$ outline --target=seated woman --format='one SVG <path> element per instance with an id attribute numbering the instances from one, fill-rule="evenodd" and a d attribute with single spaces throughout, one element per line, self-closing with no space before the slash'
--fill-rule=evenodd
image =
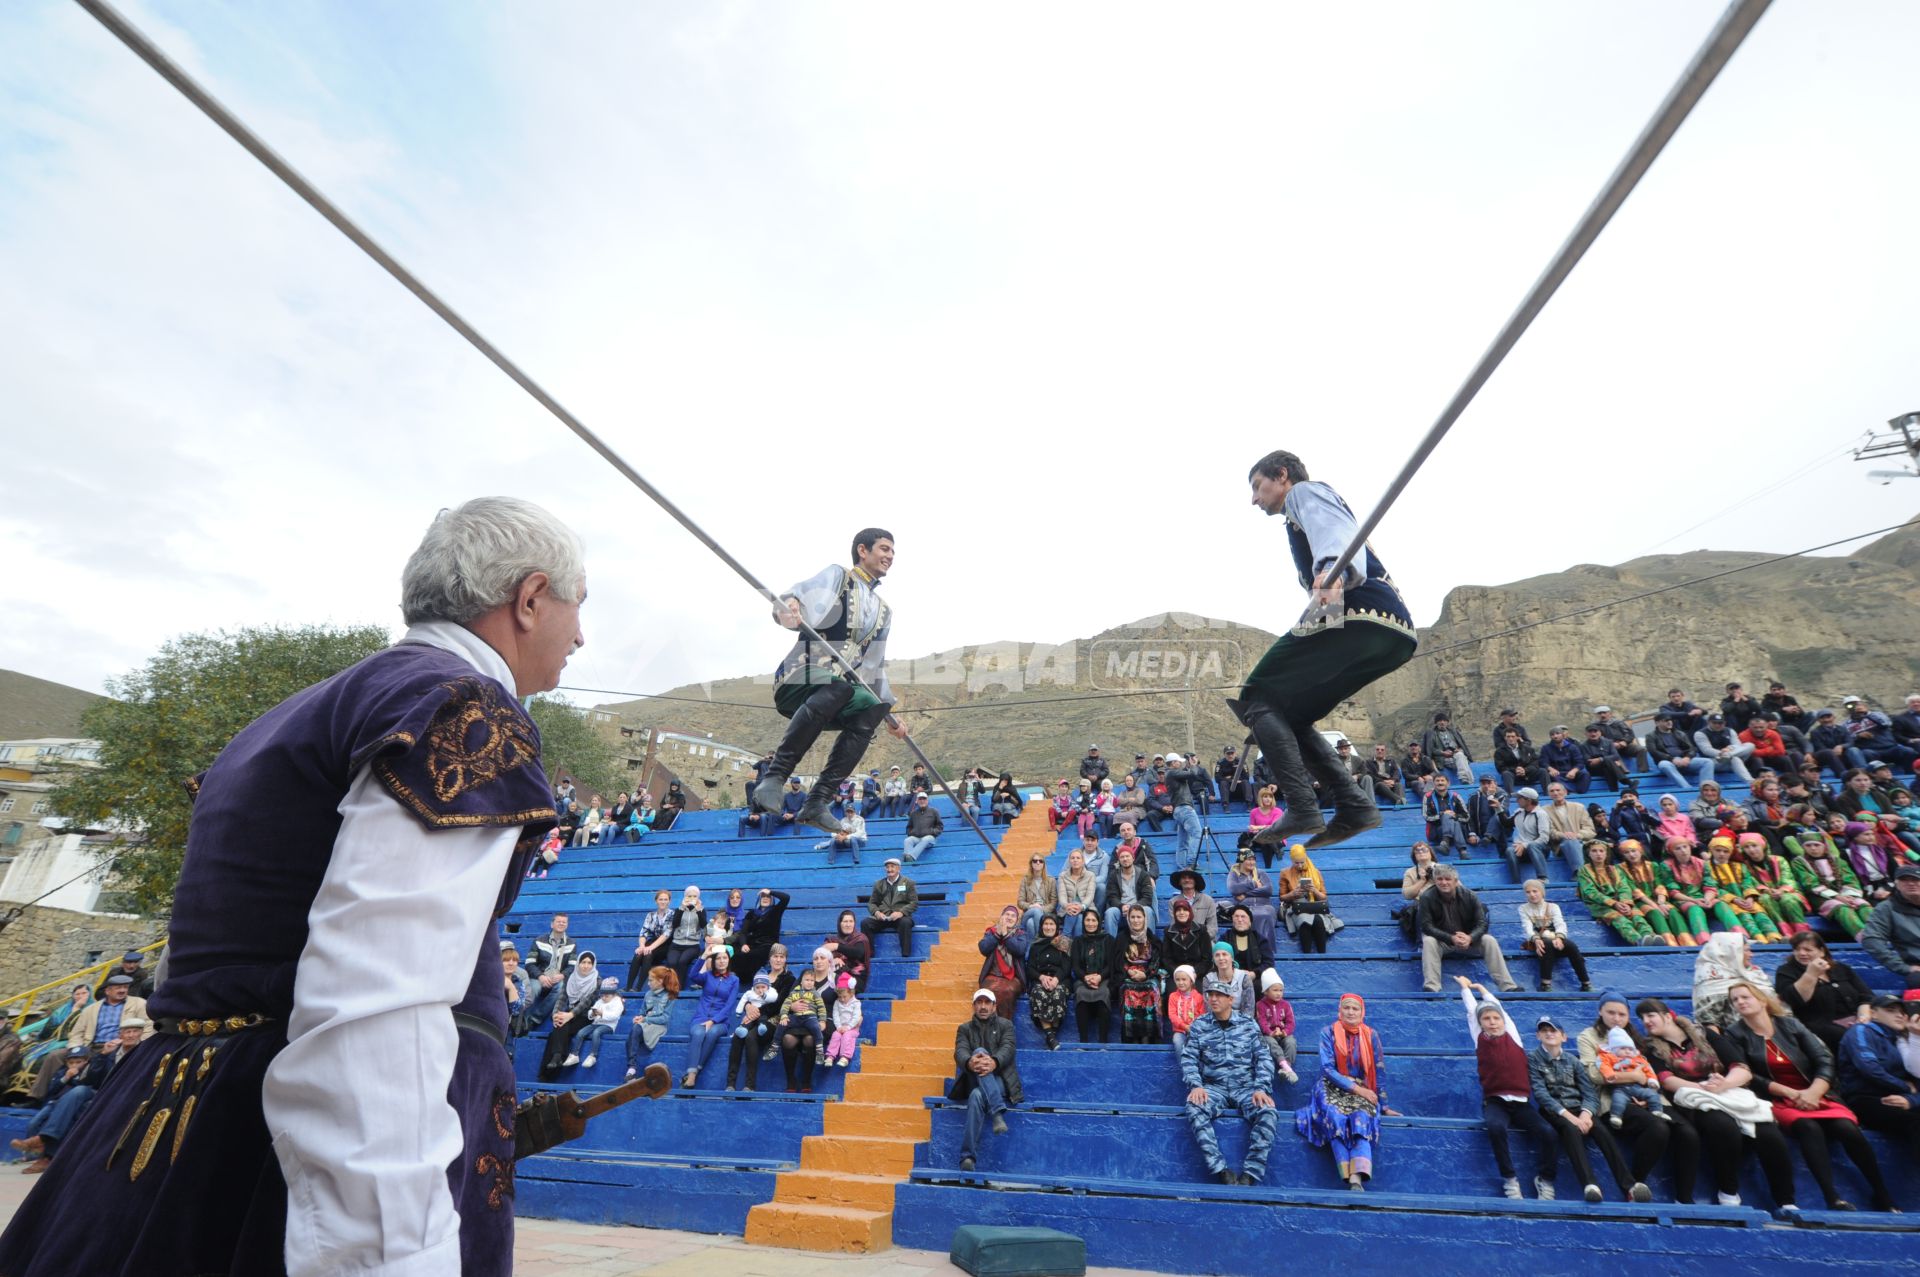
<path id="1" fill-rule="evenodd" d="M 1102 929 L 1102 915 L 1094 909 L 1081 914 L 1082 933 L 1073 940 L 1070 952 L 1072 979 L 1072 997 L 1078 1040 L 1083 1043 L 1094 1041 L 1107 1042 L 1110 1038 L 1114 1000 L 1110 982 L 1114 964 L 1115 940 Z"/>
<path id="2" fill-rule="evenodd" d="M 1809 930 L 1806 920 L 1808 905 L 1784 859 L 1774 853 L 1767 837 L 1757 833 L 1741 834 L 1737 842 L 1737 855 L 1757 888 L 1756 900 L 1769 916 L 1774 930 L 1790 939 Z"/>
<path id="3" fill-rule="evenodd" d="M 1665 1001 L 1647 997 L 1635 1006 L 1645 1030 L 1640 1042 L 1658 1080 L 1671 1099 L 1668 1110 L 1673 1120 L 1689 1122 L 1697 1132 L 1714 1177 L 1718 1205 L 1740 1206 L 1740 1175 L 1747 1158 L 1757 1152 L 1777 1210 L 1797 1211 L 1793 1172 L 1787 1142 L 1767 1103 L 1745 1088 L 1752 1077 L 1743 1064 L 1727 1068 L 1695 1022 L 1673 1013 Z"/>
<path id="4" fill-rule="evenodd" d="M 1116 828 L 1117 816 L 1116 796 L 1111 779 L 1102 779 L 1093 804 L 1093 825 L 1090 830 L 1083 824 L 1082 833 L 1094 833 L 1101 838 L 1112 837 Z"/>
<path id="5" fill-rule="evenodd" d="M 1546 899 L 1544 881 L 1536 878 L 1522 883 L 1525 900 L 1518 906 L 1522 927 L 1522 948 L 1535 955 L 1537 962 L 1536 990 L 1544 992 L 1553 989 L 1552 971 L 1560 960 L 1566 960 L 1574 973 L 1582 993 L 1591 989 L 1584 956 L 1567 932 L 1565 921 L 1558 905 Z"/>
<path id="6" fill-rule="evenodd" d="M 1280 874 L 1280 892 L 1285 912 L 1285 925 L 1288 932 L 1297 939 L 1303 952 L 1324 953 L 1330 936 L 1345 925 L 1332 911 L 1324 878 L 1303 847 L 1295 846 L 1290 850 L 1288 867 Z"/>
<path id="7" fill-rule="evenodd" d="M 1652 1170 L 1671 1149 L 1675 1201 L 1692 1204 L 1700 1150 L 1699 1136 L 1691 1125 L 1673 1123 L 1668 1115 L 1654 1112 L 1650 1101 L 1659 1097 L 1657 1093 L 1624 1104 L 1616 1127 L 1610 1117 L 1612 1151 L 1600 1140 L 1602 1152 L 1614 1176 L 1631 1197 L 1645 1201 L 1632 1186 L 1645 1184 Z M 1596 1092 L 1596 1115 L 1612 1110 L 1615 1087 L 1658 1086 L 1643 1044 L 1634 1036 L 1626 997 L 1610 988 L 1600 994 L 1594 1021 L 1580 1032 L 1575 1042 L 1579 1065 Z M 1636 1062 L 1615 1069 L 1602 1057 L 1611 1031 L 1621 1029 L 1634 1040 Z M 1621 1145 L 1631 1142 L 1630 1159 Z"/>
<path id="8" fill-rule="evenodd" d="M 1163 964 L 1168 971 L 1181 965 L 1191 966 L 1197 974 L 1210 966 L 1213 937 L 1196 919 L 1191 901 L 1185 895 L 1175 895 L 1169 907 L 1171 921 L 1160 937 Z"/>
<path id="9" fill-rule="evenodd" d="M 1585 844 L 1585 860 L 1576 878 L 1577 895 L 1594 918 L 1612 928 L 1629 945 L 1648 945 L 1661 943 L 1660 939 L 1638 915 L 1632 896 L 1631 883 L 1610 865 L 1612 849 L 1605 841 L 1595 839 Z"/>
<path id="10" fill-rule="evenodd" d="M 1742 930 L 1731 930 L 1712 934 L 1697 954 L 1694 968 L 1692 1002 L 1695 1020 L 1706 1030 L 1719 1030 L 1737 1019 L 1727 1000 L 1727 990 L 1736 982 L 1747 981 L 1766 988 L 1768 982 L 1765 974 L 1753 964 L 1750 936 Z"/>
<path id="11" fill-rule="evenodd" d="M 1276 845 L 1258 843 L 1255 839 L 1261 831 L 1285 817 L 1285 811 L 1277 804 L 1277 786 L 1268 785 L 1261 788 L 1255 805 L 1250 811 L 1246 833 L 1250 836 L 1242 846 L 1250 845 L 1257 848 L 1267 868 L 1272 868 L 1276 851 Z"/>
<path id="12" fill-rule="evenodd" d="M 1788 863 L 1797 885 L 1815 913 L 1839 926 L 1848 939 L 1857 939 L 1865 927 L 1871 908 L 1848 862 L 1827 834 L 1819 828 L 1810 808 L 1801 805 L 1793 810 L 1805 815 L 1805 821 L 1796 819 L 1786 840 L 1790 857 Z"/>
<path id="13" fill-rule="evenodd" d="M 1696 943 L 1691 933 L 1683 930 L 1684 919 L 1679 909 L 1670 902 L 1657 870 L 1647 857 L 1644 845 L 1635 838 L 1625 838 L 1616 847 L 1617 871 L 1627 885 L 1636 914 L 1662 942 L 1672 946 Z"/>
<path id="14" fill-rule="evenodd" d="M 1718 891 L 1720 902 L 1734 913 L 1741 926 L 1757 944 L 1778 942 L 1781 938 L 1772 918 L 1759 902 L 1760 891 L 1742 862 L 1735 857 L 1735 840 L 1731 837 L 1717 835 L 1709 841 L 1708 875 Z"/>
<path id="15" fill-rule="evenodd" d="M 1037 937 L 1028 948 L 1025 976 L 1030 1018 L 1035 1028 L 1041 1032 L 1047 1050 L 1057 1049 L 1059 1033 L 1065 1018 L 1072 971 L 1069 949 L 1060 934 L 1060 922 L 1057 916 L 1046 913 L 1039 921 Z"/>
<path id="16" fill-rule="evenodd" d="M 1232 947 L 1223 940 L 1215 943 L 1212 948 L 1207 976 L 1227 982 L 1234 991 L 1235 1013 L 1251 1018 L 1255 1016 L 1257 996 L 1256 973 L 1235 965 Z"/>
<path id="17" fill-rule="evenodd" d="M 1031 940 L 1020 924 L 1020 910 L 1011 904 L 1004 907 L 996 923 L 985 929 L 977 947 L 983 958 L 978 986 L 994 992 L 998 1017 L 1012 1022 L 1019 998 L 1026 987 L 1025 970 Z"/>
<path id="18" fill-rule="evenodd" d="M 1735 981 L 1725 995 L 1736 1019 L 1710 1040 L 1723 1060 L 1744 1065 L 1752 1075 L 1750 1089 L 1771 1102 L 1775 1120 L 1798 1141 L 1802 1157 L 1831 1210 L 1854 1210 L 1858 1208 L 1840 1196 L 1833 1179 L 1830 1145 L 1838 1142 L 1868 1184 L 1874 1210 L 1887 1211 L 1894 1208 L 1874 1154 L 1850 1110 L 1827 1096 L 1835 1080 L 1832 1056 L 1818 1036 L 1790 1016 L 1763 982 Z"/>
<path id="19" fill-rule="evenodd" d="M 1271 955 L 1253 927 L 1252 913 L 1245 905 L 1235 905 L 1229 912 L 1229 929 L 1221 935 L 1221 941 L 1228 944 L 1236 967 L 1257 973 L 1270 964 Z"/>
<path id="20" fill-rule="evenodd" d="M 1002 772 L 990 794 L 990 801 L 994 824 L 1009 824 L 1023 811 L 1025 800 L 1014 783 L 1010 772 Z"/>
<path id="21" fill-rule="evenodd" d="M 871 938 L 861 931 L 854 910 L 848 909 L 842 911 L 838 918 L 835 932 L 824 940 L 821 946 L 832 953 L 837 974 L 842 972 L 854 976 L 856 993 L 865 994 L 873 953 Z M 832 998 L 826 995 L 831 989 L 832 981 L 820 985 L 823 998 L 830 1007 Z"/>
<path id="22" fill-rule="evenodd" d="M 1711 838 L 1737 808 L 1723 800 L 1720 787 L 1715 781 L 1702 782 L 1697 798 L 1689 806 L 1687 813 L 1695 828 L 1696 841 L 1703 841 Z"/>
<path id="23" fill-rule="evenodd" d="M 1695 846 L 1691 839 L 1676 837 L 1668 841 L 1665 861 L 1657 867 L 1658 877 L 1667 894 L 1668 902 L 1680 911 L 1686 932 L 1691 934 L 1695 943 L 1703 943 L 1716 924 L 1722 930 L 1741 930 L 1737 915 L 1722 903 L 1706 862 L 1695 854 Z"/>
<path id="24" fill-rule="evenodd" d="M 589 1011 L 599 997 L 600 981 L 595 954 L 591 951 L 583 951 L 559 988 L 560 992 L 550 1022 L 552 1027 L 542 1057 L 539 1069 L 539 1080 L 550 1081 L 570 1060 L 574 1038 L 589 1026 Z"/>
<path id="25" fill-rule="evenodd" d="M 1401 889 L 1402 902 L 1391 909 L 1390 916 L 1408 939 L 1416 938 L 1416 910 L 1418 898 L 1432 883 L 1436 860 L 1431 846 L 1423 841 L 1416 841 L 1410 848 L 1410 866 L 1403 874 Z"/>
<path id="26" fill-rule="evenodd" d="M 1295 1112 L 1297 1132 L 1316 1147 L 1330 1147 L 1339 1174 L 1352 1191 L 1361 1192 L 1373 1173 L 1375 1146 L 1380 1136 L 1379 1119 L 1384 1110 L 1383 1053 L 1377 1033 L 1365 1023 L 1365 1001 L 1356 993 L 1345 993 L 1339 999 L 1337 1020 L 1320 1032 L 1320 1077 L 1309 1104 Z"/>
<path id="27" fill-rule="evenodd" d="M 1847 963 L 1833 959 L 1824 938 L 1808 930 L 1795 938 L 1791 955 L 1776 972 L 1772 988 L 1791 1014 L 1821 1039 L 1831 1052 L 1837 1052 L 1845 1032 L 1864 1017 L 1874 995 L 1861 978 Z"/>
<path id="28" fill-rule="evenodd" d="M 1256 866 L 1254 848 L 1250 845 L 1239 850 L 1237 861 L 1227 878 L 1227 890 L 1233 905 L 1245 906 L 1252 917 L 1253 929 L 1258 933 L 1269 952 L 1273 951 L 1275 930 L 1274 882 Z"/>
<path id="29" fill-rule="evenodd" d="M 1058 883 L 1056 878 L 1047 872 L 1047 855 L 1041 851 L 1036 851 L 1030 856 L 1027 875 L 1022 876 L 1015 903 L 1022 913 L 1022 924 L 1031 939 L 1038 936 L 1040 922 L 1043 917 L 1055 913 L 1057 906 Z"/>

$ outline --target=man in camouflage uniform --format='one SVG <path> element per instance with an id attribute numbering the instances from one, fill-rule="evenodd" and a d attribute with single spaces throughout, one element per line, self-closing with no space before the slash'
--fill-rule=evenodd
<path id="1" fill-rule="evenodd" d="M 1212 975 L 1204 983 L 1210 1015 L 1194 1020 L 1181 1055 L 1181 1076 L 1188 1089 L 1186 1115 L 1210 1173 L 1225 1185 L 1253 1185 L 1261 1180 L 1276 1131 L 1277 1115 L 1271 1093 L 1275 1072 L 1272 1053 L 1266 1048 L 1255 1020 L 1235 1014 L 1233 986 Z M 1242 1173 L 1231 1172 L 1221 1154 L 1214 1125 L 1223 1110 L 1236 1109 L 1249 1125 L 1248 1149 Z"/>

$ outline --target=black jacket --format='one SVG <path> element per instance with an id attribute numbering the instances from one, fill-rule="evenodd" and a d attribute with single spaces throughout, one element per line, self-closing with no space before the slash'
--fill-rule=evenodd
<path id="1" fill-rule="evenodd" d="M 1490 733 L 1492 746 L 1497 753 L 1504 743 L 1504 736 L 1506 731 L 1511 730 L 1517 732 L 1521 744 L 1529 746 L 1532 742 L 1529 734 L 1523 725 L 1516 722 L 1510 725 L 1496 723 Z"/>
<path id="2" fill-rule="evenodd" d="M 930 806 L 922 808 L 917 806 L 908 813 L 906 835 L 914 837 L 938 836 L 944 832 L 944 823 L 939 813 Z"/>
<path id="3" fill-rule="evenodd" d="M 1026 978 L 1029 988 L 1034 987 L 1041 975 L 1054 975 L 1064 986 L 1071 982 L 1071 955 L 1052 944 L 1037 941 L 1029 948 L 1026 963 Z"/>
<path id="4" fill-rule="evenodd" d="M 1441 738 L 1443 734 L 1451 739 L 1452 747 L 1471 762 L 1472 758 L 1464 733 L 1450 725 L 1443 729 L 1438 727 L 1430 728 L 1423 733 L 1420 743 L 1424 755 L 1438 763 L 1443 759 L 1443 750 L 1441 746 Z"/>
<path id="5" fill-rule="evenodd" d="M 1452 947 L 1452 935 L 1456 932 L 1468 933 L 1471 946 L 1478 946 L 1487 929 L 1487 915 L 1485 907 L 1469 889 L 1462 885 L 1456 887 L 1450 901 L 1436 887 L 1423 892 L 1419 898 L 1416 913 L 1417 932 L 1424 936 L 1431 936 L 1445 947 Z"/>
<path id="6" fill-rule="evenodd" d="M 1656 731 L 1648 733 L 1645 739 L 1649 755 L 1655 762 L 1666 761 L 1677 762 L 1692 758 L 1696 752 L 1690 734 L 1676 729 L 1664 732 Z"/>
<path id="7" fill-rule="evenodd" d="M 1163 960 L 1169 972 L 1183 965 L 1191 966 L 1195 973 L 1197 983 L 1205 978 L 1205 973 L 1210 970 L 1213 939 L 1207 929 L 1195 923 L 1184 934 L 1170 925 L 1162 934 Z"/>
<path id="8" fill-rule="evenodd" d="M 984 1022 L 971 1016 L 957 1028 L 955 1044 L 956 1075 L 947 1097 L 955 1103 L 964 1103 L 974 1090 L 975 1075 L 967 1064 L 976 1048 L 984 1050 L 993 1056 L 1008 1105 L 1021 1103 L 1023 1094 L 1015 1057 L 1015 1031 L 1012 1022 L 996 1016 Z"/>
<path id="9" fill-rule="evenodd" d="M 1836 1080 L 1833 1058 L 1827 1047 L 1810 1029 L 1791 1016 L 1774 1016 L 1773 1021 L 1775 1032 L 1773 1042 L 1808 1081 L 1824 1078 L 1831 1089 Z M 1745 1064 L 1754 1076 L 1750 1089 L 1765 1098 L 1773 1099 L 1766 1085 L 1772 1080 L 1767 1060 L 1766 1042 L 1740 1021 L 1735 1021 L 1730 1027 L 1709 1038 L 1718 1055 L 1730 1066 L 1736 1063 Z"/>
<path id="10" fill-rule="evenodd" d="M 791 900 L 790 893 L 772 891 L 774 903 L 763 912 L 751 908 L 745 916 L 740 931 L 746 943 L 761 951 L 780 940 L 784 912 Z"/>
<path id="11" fill-rule="evenodd" d="M 1497 772 L 1525 771 L 1529 775 L 1539 767 L 1539 758 L 1537 750 L 1529 743 L 1523 740 L 1518 743 L 1517 749 L 1510 749 L 1503 743 L 1495 750 L 1494 761 Z"/>
<path id="12" fill-rule="evenodd" d="M 1079 767 L 1079 777 L 1092 781 L 1094 790 L 1099 791 L 1101 782 L 1110 777 L 1110 767 L 1104 757 L 1098 758 L 1087 756 L 1082 758 Z"/>

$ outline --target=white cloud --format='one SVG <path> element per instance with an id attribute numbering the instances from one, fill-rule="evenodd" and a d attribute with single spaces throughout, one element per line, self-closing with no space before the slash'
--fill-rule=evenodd
<path id="1" fill-rule="evenodd" d="M 1720 9 L 1713 3 L 1363 8 L 864 5 L 532 10 L 170 9 L 148 29 L 772 586 L 811 572 L 870 521 L 899 534 L 897 646 L 904 655 L 993 638 L 1065 639 L 1169 607 L 1279 627 L 1299 606 L 1279 532 L 1245 506 L 1244 470 L 1266 448 L 1291 445 L 1362 509 L 1372 502 L 1614 164 Z M 546 501 L 583 530 L 593 555 L 588 640 L 569 681 L 635 689 L 762 670 L 783 646 L 744 586 L 70 6 L 47 2 L 0 17 L 0 378 L 6 435 L 33 488 L 0 512 L 0 542 L 64 585 L 40 601 L 67 639 L 21 629 L 0 640 L 0 664 L 91 687 L 183 629 L 276 621 L 391 619 L 398 564 L 434 508 L 488 490 Z M 1903 64 L 1920 12 L 1884 3 L 1771 12 L 1624 212 L 1408 493 L 1375 542 L 1425 620 L 1448 588 L 1627 558 L 1807 463 L 1809 480 L 1668 545 L 1786 550 L 1909 516 L 1907 491 L 1870 486 L 1851 462 L 1812 467 L 1914 400 L 1911 300 L 1920 254 L 1900 217 L 1920 193 L 1909 150 L 1920 98 Z"/>

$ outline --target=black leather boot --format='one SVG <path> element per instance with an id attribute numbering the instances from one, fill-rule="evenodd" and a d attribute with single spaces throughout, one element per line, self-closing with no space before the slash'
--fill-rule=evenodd
<path id="1" fill-rule="evenodd" d="M 839 786 L 858 765 L 871 741 L 874 729 L 843 726 L 816 782 L 811 789 L 806 803 L 796 818 L 796 823 L 812 826 L 830 834 L 844 833 L 844 825 L 831 814 L 831 806 L 837 795 Z"/>
<path id="2" fill-rule="evenodd" d="M 1290 726 L 1277 710 L 1261 702 L 1244 702 L 1228 699 L 1227 706 L 1253 734 L 1273 773 L 1286 813 L 1283 819 L 1263 828 L 1254 838 L 1255 845 L 1271 847 L 1284 843 L 1288 838 L 1319 833 L 1326 827 L 1302 756 L 1299 742 Z"/>
<path id="3" fill-rule="evenodd" d="M 754 788 L 750 799 L 754 808 L 771 815 L 780 814 L 787 781 L 801 760 L 826 728 L 830 726 L 851 698 L 853 688 L 841 682 L 824 685 L 806 700 L 790 719 L 787 730 L 771 758 L 765 776 Z M 837 821 L 832 832 L 839 832 Z"/>
<path id="4" fill-rule="evenodd" d="M 1316 729 L 1309 728 L 1298 740 L 1306 767 L 1320 783 L 1322 788 L 1334 801 L 1335 813 L 1322 832 L 1309 840 L 1307 846 L 1311 848 L 1333 845 L 1380 826 L 1382 819 L 1376 806 L 1359 787 L 1327 738 Z"/>

